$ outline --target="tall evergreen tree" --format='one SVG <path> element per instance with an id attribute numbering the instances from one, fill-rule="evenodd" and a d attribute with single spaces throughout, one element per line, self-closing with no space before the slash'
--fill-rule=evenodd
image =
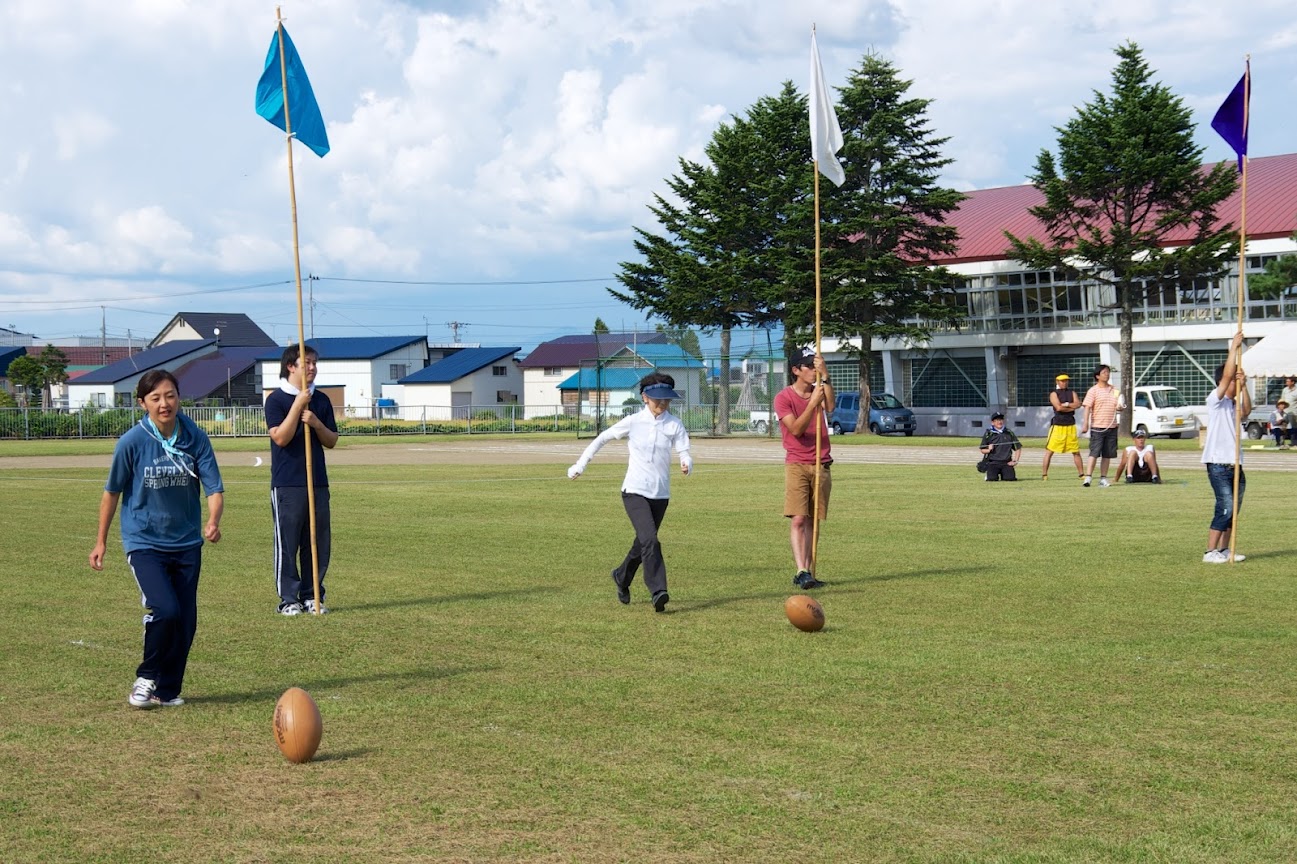
<path id="1" fill-rule="evenodd" d="M 1247 283 L 1249 298 L 1278 299 L 1291 289 L 1297 286 L 1297 255 L 1290 254 L 1281 256 L 1267 263 L 1263 273 L 1251 276 Z M 1297 243 L 1297 232 L 1290 238 Z"/>
<path id="2" fill-rule="evenodd" d="M 787 81 L 777 97 L 763 97 L 744 115 L 720 126 L 705 149 L 708 165 L 680 159 L 680 173 L 666 180 L 673 201 L 656 194 L 650 209 L 660 226 L 660 234 L 636 227 L 635 247 L 643 260 L 623 263 L 618 278 L 624 290 L 609 289 L 613 296 L 676 327 L 693 326 L 720 333 L 721 370 L 717 431 L 728 432 L 730 344 L 733 328 L 769 323 L 782 317 L 788 279 L 800 271 L 804 275 L 811 262 L 806 251 L 806 192 L 809 184 L 807 100 Z"/>
<path id="3" fill-rule="evenodd" d="M 1034 268 L 1079 272 L 1083 278 L 1111 288 L 1120 327 L 1121 390 L 1127 404 L 1131 404 L 1133 383 L 1133 311 L 1147 294 L 1189 285 L 1194 280 L 1221 276 L 1238 248 L 1233 224 L 1218 224 L 1216 208 L 1235 191 L 1237 183 L 1233 161 L 1202 170 L 1203 148 L 1195 145 L 1191 111 L 1166 87 L 1152 80 L 1152 73 L 1136 43 L 1128 43 L 1116 49 L 1119 61 L 1112 74 L 1112 95 L 1095 92 L 1093 101 L 1079 108 L 1076 116 L 1058 131 L 1058 158 L 1042 149 L 1031 182 L 1044 193 L 1045 203 L 1030 210 L 1045 226 L 1046 237 L 1019 238 L 1007 232 L 1009 255 Z M 1190 230 L 1190 242 L 1168 248 L 1168 235 Z M 1123 420 L 1124 434 L 1130 433 L 1130 411 Z"/>
<path id="4" fill-rule="evenodd" d="M 610 332 L 610 329 L 607 324 L 603 321 L 601 317 L 596 317 L 592 331 L 593 334 L 605 334 Z"/>
<path id="5" fill-rule="evenodd" d="M 868 54 L 839 91 L 837 114 L 845 142 L 839 158 L 847 178 L 840 188 L 821 182 L 822 258 L 822 333 L 839 339 L 857 359 L 858 385 L 861 394 L 857 433 L 867 430 L 871 388 L 870 360 L 874 338 L 897 338 L 924 342 L 939 323 L 957 321 L 964 314 L 956 302 L 950 273 L 929 263 L 936 257 L 952 254 L 957 249 L 957 230 L 945 222 L 965 196 L 938 183 L 941 170 L 952 161 L 941 154 L 947 138 L 936 136 L 928 124 L 927 109 L 931 100 L 908 96 L 911 81 L 901 79 L 892 63 Z M 813 327 L 813 295 L 802 291 L 789 318 L 807 332 Z"/>

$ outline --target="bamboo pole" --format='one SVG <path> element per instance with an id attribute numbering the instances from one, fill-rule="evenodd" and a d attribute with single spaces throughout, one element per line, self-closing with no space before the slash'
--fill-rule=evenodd
<path id="1" fill-rule="evenodd" d="M 1236 389 L 1234 396 L 1236 415 L 1234 434 L 1236 440 L 1234 464 L 1229 563 L 1235 563 L 1235 553 L 1238 530 L 1239 489 L 1241 472 L 1241 456 L 1242 424 L 1245 419 L 1237 416 L 1237 409 L 1240 403 L 1240 388 L 1247 386 L 1242 364 L 1242 346 L 1240 342 L 1235 358 L 1235 380 L 1241 382 Z M 1246 280 L 1246 205 L 1248 157 L 1245 151 L 1242 158 L 1240 202 L 1240 233 L 1239 237 L 1237 335 L 1242 333 L 1245 310 Z M 1245 61 L 1243 112 L 1243 130 L 1248 130 L 1250 99 L 1250 54 Z"/>
<path id="2" fill-rule="evenodd" d="M 298 364 L 301 371 L 301 388 L 307 388 L 307 381 L 303 301 L 297 209 L 295 190 L 292 141 L 293 137 L 290 114 L 286 62 L 281 7 L 277 6 L 276 11 L 284 111 L 293 244 L 299 347 Z M 308 424 L 301 423 L 304 435 L 304 453 L 307 477 L 309 530 L 310 535 L 314 605 L 314 615 L 322 614 L 316 519 L 314 471 L 311 455 L 311 432 Z"/>
<path id="3" fill-rule="evenodd" d="M 820 191 L 818 160 L 813 162 L 814 194 L 814 221 L 815 247 L 814 264 L 815 286 L 815 353 L 817 358 L 822 356 L 821 351 L 821 272 Z M 819 504 L 821 496 L 821 480 L 822 468 L 821 464 L 822 438 L 824 423 L 821 418 L 825 408 L 821 404 L 820 411 L 812 417 L 815 424 L 816 435 L 812 513 L 812 543 L 810 564 L 813 578 L 818 579 L 817 562 L 819 531 Z M 817 372 L 816 388 L 822 387 L 822 383 Z"/>

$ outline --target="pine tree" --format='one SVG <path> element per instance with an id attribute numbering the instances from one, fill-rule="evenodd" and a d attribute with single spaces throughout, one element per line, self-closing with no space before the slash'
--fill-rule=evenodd
<path id="1" fill-rule="evenodd" d="M 902 80 L 894 66 L 875 55 L 866 55 L 840 92 L 837 114 L 845 142 L 840 158 L 847 179 L 840 188 L 821 182 L 822 258 L 822 333 L 838 338 L 857 359 L 860 400 L 857 433 L 867 430 L 871 388 L 869 362 L 874 338 L 900 338 L 925 342 L 934 326 L 962 318 L 949 273 L 929 262 L 956 251 L 957 231 L 945 221 L 965 196 L 938 183 L 940 172 L 951 161 L 940 152 L 947 139 L 934 135 L 926 117 L 930 100 L 908 96 L 911 81 Z M 789 317 L 808 331 L 813 325 L 813 297 L 802 293 Z"/>
<path id="2" fill-rule="evenodd" d="M 680 159 L 680 173 L 666 180 L 674 201 L 657 194 L 650 208 L 660 227 L 660 234 L 636 227 L 635 247 L 643 260 L 623 263 L 618 278 L 625 290 L 609 289 L 613 296 L 676 327 L 693 326 L 720 333 L 721 377 L 718 393 L 717 431 L 728 432 L 730 344 L 733 328 L 771 323 L 782 317 L 790 277 L 800 271 L 803 280 L 811 263 L 806 250 L 806 194 L 810 181 L 807 103 L 787 81 L 777 97 L 763 97 L 744 115 L 720 126 L 705 149 L 708 165 Z"/>
<path id="3" fill-rule="evenodd" d="M 1234 225 L 1217 223 L 1216 208 L 1235 191 L 1237 183 L 1233 161 L 1202 170 L 1203 148 L 1195 145 L 1191 111 L 1166 87 L 1152 80 L 1152 73 L 1136 43 L 1128 43 L 1116 49 L 1119 61 L 1112 74 L 1112 95 L 1097 92 L 1059 132 L 1057 160 L 1047 149 L 1040 152 L 1032 182 L 1044 193 L 1045 203 L 1030 210 L 1046 228 L 1046 238 L 1019 238 L 1005 232 L 1011 246 L 1007 254 L 1034 268 L 1076 272 L 1087 280 L 1111 287 L 1120 325 L 1121 389 L 1127 404 L 1131 404 L 1133 383 L 1133 310 L 1148 293 L 1186 286 L 1198 279 L 1215 278 L 1225 272 L 1238 247 Z M 1191 229 L 1193 238 L 1186 244 L 1167 247 L 1168 234 Z M 1130 434 L 1130 415 L 1126 413 L 1123 432 Z"/>

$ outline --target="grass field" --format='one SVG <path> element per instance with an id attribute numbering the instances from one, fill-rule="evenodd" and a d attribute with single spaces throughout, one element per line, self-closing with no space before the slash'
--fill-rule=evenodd
<path id="1" fill-rule="evenodd" d="M 1177 472 L 1164 487 L 1079 488 L 1075 483 L 983 484 L 971 468 L 839 465 L 820 554 L 827 627 L 817 635 L 795 632 L 781 612 L 792 574 L 778 465 L 706 464 L 676 486 L 663 531 L 673 599 L 667 614 L 655 614 L 638 582 L 631 607 L 618 605 L 608 575 L 631 536 L 616 493 L 625 465 L 614 445 L 575 483 L 556 465 L 332 467 L 335 547 L 328 617 L 287 619 L 274 615 L 266 470 L 228 463 L 225 540 L 205 549 L 199 628 L 181 709 L 137 713 L 124 703 L 140 649 L 139 600 L 116 539 L 104 574 L 88 569 L 102 470 L 0 471 L 0 670 L 0 861 L 520 861 L 569 862 L 1000 861 L 1291 861 L 1297 853 L 1294 681 L 1297 653 L 1290 475 L 1250 472 L 1237 566 L 1200 564 L 1212 496 L 1202 473 Z M 290 685 L 304 686 L 319 703 L 326 729 L 317 760 L 297 767 L 282 759 L 270 734 L 273 702 Z"/>

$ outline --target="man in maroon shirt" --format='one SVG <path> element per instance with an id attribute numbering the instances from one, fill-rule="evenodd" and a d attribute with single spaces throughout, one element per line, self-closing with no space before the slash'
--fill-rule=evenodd
<path id="1" fill-rule="evenodd" d="M 784 515 L 791 518 L 790 539 L 797 573 L 793 580 L 794 586 L 806 589 L 821 587 L 824 583 L 815 578 L 812 571 L 814 528 L 815 521 L 825 521 L 831 484 L 829 469 L 831 464 L 827 419 L 827 414 L 833 410 L 835 399 L 824 360 L 810 351 L 802 351 L 791 360 L 793 382 L 775 397 L 774 410 L 779 422 L 782 442 L 785 450 L 785 492 Z M 819 496 L 817 518 L 812 518 L 816 474 L 817 426 L 819 430 Z"/>

